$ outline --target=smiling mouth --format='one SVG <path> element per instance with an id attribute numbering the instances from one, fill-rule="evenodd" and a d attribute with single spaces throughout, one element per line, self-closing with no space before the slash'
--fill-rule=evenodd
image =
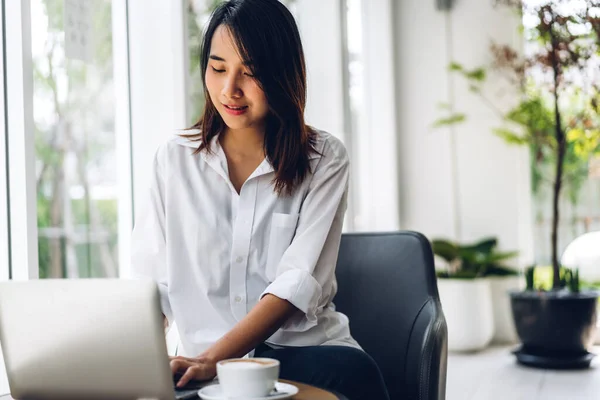
<path id="1" fill-rule="evenodd" d="M 224 105 L 225 108 L 236 111 L 240 111 L 244 110 L 249 107 L 247 106 L 243 106 L 237 107 L 226 105 Z"/>

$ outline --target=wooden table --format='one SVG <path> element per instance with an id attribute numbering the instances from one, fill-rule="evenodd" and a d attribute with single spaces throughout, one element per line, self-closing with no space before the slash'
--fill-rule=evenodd
<path id="1" fill-rule="evenodd" d="M 292 384 L 298 387 L 299 391 L 297 395 L 292 398 L 292 400 L 347 400 L 347 398 L 342 395 L 337 394 L 321 389 L 315 387 L 310 385 L 299 383 L 293 381 L 281 380 L 281 382 Z M 14 400 L 9 394 L 4 396 L 0 396 L 0 400 Z"/>
<path id="2" fill-rule="evenodd" d="M 297 395 L 293 397 L 293 400 L 347 400 L 347 398 L 341 395 L 337 394 L 321 389 L 317 388 L 313 386 L 300 383 L 292 381 L 281 380 L 281 382 L 292 384 L 298 387 L 299 391 Z"/>

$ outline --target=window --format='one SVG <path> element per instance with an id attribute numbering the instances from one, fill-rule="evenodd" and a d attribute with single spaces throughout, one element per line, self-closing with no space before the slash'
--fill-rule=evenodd
<path id="1" fill-rule="evenodd" d="M 560 209 L 559 235 L 558 242 L 559 256 L 569 243 L 584 233 L 600 231 L 600 179 L 590 176 L 582 182 L 579 188 L 567 187 L 562 194 Z M 535 256 L 539 265 L 551 265 L 551 258 L 550 238 L 552 218 L 552 186 L 544 183 L 532 193 L 535 216 Z"/>
<path id="2" fill-rule="evenodd" d="M 33 64 L 33 117 L 35 129 L 35 164 L 37 203 L 39 278 L 118 277 L 119 248 L 118 244 L 119 192 L 118 188 L 115 119 L 116 106 L 113 62 L 112 1 L 31 0 L 31 48 Z"/>
<path id="3" fill-rule="evenodd" d="M 559 199 L 560 207 L 557 250 L 559 259 L 568 245 L 576 238 L 588 232 L 600 232 L 600 174 L 598 170 L 598 159 L 593 159 L 588 164 L 585 159 L 579 158 L 570 143 L 565 158 L 562 193 Z M 542 154 L 531 154 L 532 159 L 537 162 L 532 163 L 532 196 L 535 221 L 534 227 L 535 259 L 537 265 L 551 265 L 552 261 L 551 237 L 553 212 L 552 208 L 553 190 L 552 183 L 555 178 L 554 157 L 544 158 Z M 595 53 L 589 63 L 590 69 L 579 68 L 570 70 L 570 92 L 575 94 L 569 98 L 570 107 L 562 106 L 562 117 L 565 124 L 577 128 L 582 115 L 590 116 L 589 125 L 585 129 L 598 127 L 598 113 L 594 111 L 594 105 L 580 99 L 579 93 L 589 96 L 589 88 L 600 86 L 600 75 L 598 71 L 600 56 Z M 525 27 L 526 41 L 525 51 L 535 53 L 539 45 L 531 32 L 537 21 L 538 16 L 530 12 L 524 14 L 523 22 Z M 561 4 L 561 13 L 568 16 L 578 12 L 580 7 L 586 7 L 586 2 L 567 1 Z M 581 269 L 581 279 L 584 284 L 600 285 L 597 274 L 588 268 Z M 543 84 L 547 78 L 542 71 L 531 68 L 528 75 L 534 82 Z M 573 23 L 569 30 L 576 32 L 590 28 Z M 596 343 L 600 343 L 600 328 L 597 333 Z M 528 0 L 529 5 L 538 4 L 532 0 Z M 553 99 L 547 99 L 549 104 L 553 104 Z M 577 269 L 578 265 L 566 265 Z M 587 253 L 585 249 L 581 249 L 581 253 Z M 563 88 L 563 100 L 566 92 Z M 595 144 L 600 149 L 600 143 Z M 597 325 L 600 327 L 600 318 Z"/>
<path id="4" fill-rule="evenodd" d="M 392 23 L 393 7 L 392 1 L 341 0 L 342 12 L 340 18 L 342 22 L 342 64 L 344 80 L 344 114 L 346 139 L 345 143 L 350 155 L 353 166 L 347 228 L 356 231 L 374 231 L 397 230 L 400 226 L 398 191 L 396 133 L 396 106 L 394 58 L 394 31 Z"/>
<path id="5" fill-rule="evenodd" d="M 558 245 L 559 257 L 569 243 L 584 233 L 596 231 L 600 231 L 600 177 L 593 167 L 599 161 L 593 160 L 589 165 L 578 157 L 572 150 L 568 150 L 560 202 L 560 213 Z M 532 159 L 541 161 L 532 163 L 532 194 L 535 223 L 534 227 L 535 260 L 538 265 L 551 265 L 551 246 L 550 239 L 552 227 L 552 204 L 554 172 L 553 157 L 544 158 L 540 155 L 532 154 Z M 597 67 L 591 67 L 590 70 L 571 70 L 572 80 L 570 84 L 575 92 L 587 93 L 587 85 L 600 86 L 600 75 L 597 71 Z M 534 10 L 524 13 L 525 36 L 526 40 L 525 49 L 526 53 L 535 54 L 539 45 L 531 31 L 537 20 Z M 588 114 L 592 106 L 582 101 L 578 101 L 579 96 L 569 100 L 573 107 L 562 107 L 563 121 L 565 117 L 569 122 L 575 124 L 579 114 Z M 547 82 L 548 76 L 538 68 L 530 68 L 528 74 L 532 81 L 542 86 Z M 582 7 L 582 2 L 568 1 L 563 4 L 562 10 L 567 16 Z M 596 55 L 588 65 L 600 65 L 600 56 Z M 547 103 L 553 105 L 553 100 L 548 93 Z M 536 1 L 528 0 L 527 4 L 534 5 Z M 572 29 L 583 29 L 574 25 Z M 600 121 L 589 121 L 593 124 Z"/>
<path id="6" fill-rule="evenodd" d="M 221 1 L 219 0 L 209 2 L 194 0 L 189 0 L 185 12 L 185 17 L 187 21 L 188 61 L 188 85 L 189 90 L 188 101 L 188 123 L 193 124 L 200 118 L 204 105 L 204 94 L 200 66 L 200 51 L 202 40 L 204 27 L 208 21 L 210 14 Z"/>
<path id="7" fill-rule="evenodd" d="M 113 48 L 113 29 L 120 38 L 127 39 L 126 0 L 12 0 L 2 2 L 0 9 L 0 30 L 3 34 L 0 43 L 0 73 L 0 233 L 0 279 L 34 279 L 38 277 L 73 277 L 116 276 L 118 256 L 123 257 L 116 240 L 123 240 L 116 227 L 129 234 L 131 227 L 131 202 L 121 202 L 123 198 L 131 200 L 131 173 L 122 166 L 131 164 L 131 153 L 126 150 L 130 141 L 127 68 L 128 64 L 127 47 L 120 43 Z M 0 396 L 9 391 L 3 360 L 0 351 Z M 111 23 L 116 15 L 118 24 Z M 115 165 L 119 166 L 118 180 Z"/>
<path id="8" fill-rule="evenodd" d="M 362 0 L 345 0 L 345 12 L 342 16 L 345 41 L 343 54 L 345 55 L 344 63 L 346 67 L 343 75 L 345 79 L 345 100 L 346 130 L 352 141 L 347 146 L 350 155 L 354 161 L 352 175 L 353 180 L 350 194 L 348 218 L 346 226 L 351 230 L 359 231 L 368 229 L 367 223 L 368 216 L 364 214 L 365 209 L 362 205 L 368 202 L 369 192 L 365 190 L 361 191 L 355 189 L 369 181 L 369 176 L 370 171 L 366 168 L 359 168 L 364 164 L 368 164 L 368 151 L 359 152 L 361 148 L 365 149 L 364 137 L 360 137 L 357 133 L 366 131 L 364 92 L 364 67 L 362 41 L 362 18 L 361 14 Z"/>

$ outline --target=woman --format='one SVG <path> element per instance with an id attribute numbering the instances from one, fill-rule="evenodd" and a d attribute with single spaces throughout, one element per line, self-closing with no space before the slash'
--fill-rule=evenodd
<path id="1" fill-rule="evenodd" d="M 349 169 L 348 156 L 341 142 L 329 134 L 309 128 L 304 121 L 306 90 L 305 64 L 298 29 L 290 12 L 278 0 L 231 0 L 220 5 L 213 14 L 206 30 L 201 53 L 201 67 L 206 96 L 204 112 L 193 134 L 173 139 L 160 147 L 155 156 L 153 178 L 146 205 L 137 217 L 133 237 L 133 269 L 138 276 L 152 277 L 159 285 L 163 312 L 167 323 L 177 322 L 184 356 L 171 358 L 173 373 L 182 373 L 177 386 L 183 386 L 191 380 L 206 380 L 214 377 L 218 360 L 249 355 L 275 358 L 281 360 L 281 378 L 303 382 L 337 391 L 352 399 L 388 399 L 379 368 L 351 336 L 347 317 L 336 311 L 332 302 L 337 286 L 334 275 L 346 204 Z"/>

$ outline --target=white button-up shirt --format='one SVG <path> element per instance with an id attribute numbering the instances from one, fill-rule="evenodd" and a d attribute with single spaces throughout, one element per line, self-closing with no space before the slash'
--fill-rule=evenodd
<path id="1" fill-rule="evenodd" d="M 169 322 L 176 321 L 184 354 L 190 356 L 198 355 L 212 345 L 248 313 L 266 293 L 270 293 L 293 304 L 300 310 L 266 341 L 275 346 L 304 346 L 328 344 L 359 346 L 351 336 L 347 316 L 335 311 L 332 300 L 337 290 L 335 272 L 344 215 L 346 209 L 349 172 L 349 160 L 343 144 L 328 133 L 318 132 L 316 147 L 318 153 L 310 156 L 311 172 L 292 194 L 279 196 L 274 191 L 274 170 L 266 158 L 246 181 L 238 194 L 230 182 L 226 157 L 216 137 L 211 143 L 212 153 L 192 154 L 199 144 L 177 136 L 158 148 L 154 161 L 152 179 L 136 219 L 132 240 L 132 269 L 134 276 L 153 278 L 160 289 L 162 310 Z"/>

